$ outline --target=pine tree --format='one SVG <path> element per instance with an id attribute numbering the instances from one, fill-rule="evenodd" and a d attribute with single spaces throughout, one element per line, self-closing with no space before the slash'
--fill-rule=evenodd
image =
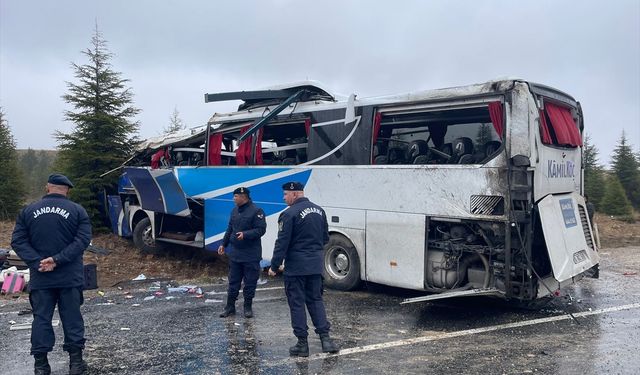
<path id="1" fill-rule="evenodd" d="M 629 216 L 632 212 L 632 208 L 631 204 L 627 198 L 622 185 L 616 175 L 614 174 L 608 178 L 605 193 L 601 203 L 601 209 L 605 214 L 620 216 Z"/>
<path id="2" fill-rule="evenodd" d="M 584 170 L 584 181 L 585 185 L 584 189 L 585 193 L 589 197 L 589 201 L 592 202 L 597 210 L 599 207 L 599 203 L 604 195 L 605 189 L 605 183 L 603 167 L 598 162 L 598 154 L 599 152 L 595 145 L 591 144 L 591 136 L 585 135 L 583 150 Z"/>
<path id="3" fill-rule="evenodd" d="M 121 165 L 133 151 L 137 140 L 138 123 L 130 120 L 141 111 L 133 106 L 133 93 L 126 86 L 129 80 L 121 78 L 121 73 L 113 71 L 110 61 L 113 55 L 107 50 L 106 43 L 97 27 L 91 41 L 91 47 L 82 52 L 89 60 L 87 64 L 81 65 L 72 63 L 77 83 L 67 82 L 68 92 L 62 98 L 73 106 L 73 110 L 65 111 L 65 120 L 75 123 L 74 130 L 67 134 L 57 131 L 55 135 L 59 143 L 59 150 L 55 168 L 69 177 L 76 187 L 71 190 L 71 198 L 84 206 L 91 218 L 95 229 L 104 227 L 100 209 L 103 191 L 110 191 L 117 183 L 117 174 L 111 174 L 101 178 L 100 175 Z"/>
<path id="4" fill-rule="evenodd" d="M 0 107 L 0 159 L 2 163 L 0 170 L 0 220 L 14 220 L 21 207 L 25 194 L 25 190 L 23 176 L 18 165 L 18 160 L 15 142 L 4 113 Z"/>
<path id="5" fill-rule="evenodd" d="M 628 199 L 634 208 L 640 209 L 640 164 L 637 159 L 631 146 L 628 142 L 624 130 L 619 142 L 614 151 L 612 158 L 612 169 L 622 185 Z"/>
<path id="6" fill-rule="evenodd" d="M 178 131 L 186 129 L 186 126 L 182 120 L 179 116 L 179 112 L 177 108 L 178 107 L 174 107 L 174 110 L 172 114 L 169 118 L 169 125 L 163 129 L 165 134 L 166 133 L 171 133 L 178 132 Z"/>
<path id="7" fill-rule="evenodd" d="M 23 172 L 24 179 L 28 187 L 27 192 L 27 201 L 33 201 L 37 198 L 38 194 L 41 196 L 43 191 L 42 187 L 46 182 L 46 180 L 37 181 L 35 171 L 39 161 L 37 154 L 32 148 L 28 148 L 26 152 L 20 157 L 19 162 L 20 169 L 25 172 Z"/>
<path id="8" fill-rule="evenodd" d="M 482 123 L 476 135 L 476 143 L 479 147 L 484 145 L 488 142 L 492 140 L 492 125 Z"/>

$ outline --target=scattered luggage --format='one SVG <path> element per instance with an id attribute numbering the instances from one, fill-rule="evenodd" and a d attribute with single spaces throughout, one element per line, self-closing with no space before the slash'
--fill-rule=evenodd
<path id="1" fill-rule="evenodd" d="M 25 280 L 24 275 L 16 272 L 10 272 L 6 274 L 2 285 L 1 292 L 2 294 L 6 294 L 17 293 L 22 292 L 26 284 Z"/>

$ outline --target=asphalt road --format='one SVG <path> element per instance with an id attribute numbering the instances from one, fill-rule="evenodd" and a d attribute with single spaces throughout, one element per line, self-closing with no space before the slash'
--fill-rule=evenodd
<path id="1" fill-rule="evenodd" d="M 310 358 L 295 360 L 288 357 L 288 347 L 295 342 L 290 328 L 288 307 L 280 279 L 270 279 L 268 283 L 259 287 L 254 306 L 255 318 L 218 318 L 224 296 L 225 285 L 201 286 L 206 293 L 203 299 L 190 294 L 167 293 L 145 301 L 154 291 L 148 291 L 149 284 L 109 291 L 101 298 L 93 291 L 86 291 L 87 300 L 83 308 L 88 340 L 85 355 L 92 374 L 457 374 L 604 374 L 636 374 L 640 372 L 640 247 L 602 250 L 601 279 L 584 279 L 567 291 L 571 297 L 563 296 L 536 310 L 524 310 L 503 302 L 482 297 L 405 305 L 398 304 L 407 296 L 406 292 L 378 287 L 355 292 L 326 291 L 325 301 L 332 326 L 332 335 L 344 350 L 335 355 L 322 355 L 319 340 L 310 329 Z M 30 330 L 10 331 L 10 321 L 27 322 L 31 316 L 16 313 L 29 306 L 23 302 L 2 300 L 0 304 L 0 326 L 3 333 L 0 342 L 0 374 L 32 374 L 32 358 L 28 355 Z M 68 357 L 61 349 L 62 327 L 56 327 L 57 344 L 50 358 L 54 374 L 66 374 Z"/>

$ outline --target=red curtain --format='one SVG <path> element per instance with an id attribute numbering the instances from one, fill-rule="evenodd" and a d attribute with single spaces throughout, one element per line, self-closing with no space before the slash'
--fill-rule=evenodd
<path id="1" fill-rule="evenodd" d="M 308 139 L 310 135 L 311 125 L 311 120 L 306 118 L 304 124 L 307 137 Z"/>
<path id="2" fill-rule="evenodd" d="M 504 118 L 503 114 L 502 103 L 498 101 L 496 102 L 491 102 L 488 104 L 491 120 L 495 130 L 498 135 L 500 139 L 502 139 L 503 131 Z"/>
<path id="3" fill-rule="evenodd" d="M 250 152 L 252 137 L 247 137 L 243 142 L 239 144 L 235 152 L 236 154 L 236 165 L 246 165 L 250 156 Z M 249 128 L 249 124 L 241 129 L 240 135 L 245 133 Z"/>
<path id="4" fill-rule="evenodd" d="M 161 149 L 152 155 L 151 160 L 151 167 L 152 169 L 156 169 L 164 165 L 168 165 L 170 161 L 170 155 L 167 149 Z"/>
<path id="5" fill-rule="evenodd" d="M 375 116 L 374 118 L 373 129 L 373 144 L 375 144 L 379 135 L 380 132 L 382 115 L 379 111 Z"/>
<path id="6" fill-rule="evenodd" d="M 545 103 L 545 108 L 550 119 L 554 132 L 555 132 L 558 144 L 574 146 L 582 146 L 582 140 L 578 129 L 569 109 L 565 107 L 562 107 L 552 103 Z"/>
<path id="7" fill-rule="evenodd" d="M 221 132 L 217 134 L 212 134 L 209 136 L 208 153 L 208 165 L 221 165 L 221 156 L 222 144 L 223 136 Z"/>
<path id="8" fill-rule="evenodd" d="M 539 111 L 540 121 L 540 127 L 542 140 L 543 144 L 551 144 L 553 143 L 548 126 L 548 125 L 545 118 L 545 112 L 542 110 Z"/>
<path id="9" fill-rule="evenodd" d="M 236 165 L 249 165 L 251 158 L 251 146 L 254 135 L 252 135 L 244 140 L 238 147 L 236 151 Z M 263 165 L 262 149 L 261 145 L 263 134 L 264 129 L 260 129 L 257 134 L 256 151 L 255 149 L 256 157 L 256 165 Z M 250 124 L 241 129 L 241 135 L 245 133 L 250 127 Z"/>
<path id="10" fill-rule="evenodd" d="M 263 165 L 263 161 L 262 150 L 261 144 L 263 136 L 264 128 L 261 128 L 258 132 L 256 145 L 255 148 L 256 161 L 256 165 Z"/>

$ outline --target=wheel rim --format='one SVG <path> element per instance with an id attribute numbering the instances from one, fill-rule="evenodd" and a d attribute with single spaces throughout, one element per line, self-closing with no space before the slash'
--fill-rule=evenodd
<path id="1" fill-rule="evenodd" d="M 150 224 L 149 226 L 144 229 L 142 233 L 142 239 L 145 245 L 149 246 L 150 247 L 154 247 L 155 245 L 155 240 L 153 239 L 152 232 L 152 228 Z"/>
<path id="2" fill-rule="evenodd" d="M 348 254 L 344 248 L 337 246 L 329 249 L 325 258 L 325 267 L 330 277 L 337 279 L 342 279 L 346 278 L 349 273 L 351 265 L 350 259 Z"/>

